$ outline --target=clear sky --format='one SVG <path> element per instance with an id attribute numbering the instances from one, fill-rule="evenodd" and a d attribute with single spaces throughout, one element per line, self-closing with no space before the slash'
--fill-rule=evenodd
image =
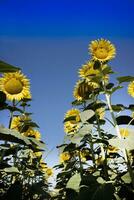
<path id="1" fill-rule="evenodd" d="M 133 57 L 134 57 L 134 0 L 96 0 L 92 1 L 88 0 L 37 0 L 0 0 L 0 59 L 16 66 L 20 66 L 22 70 L 31 80 L 31 88 L 33 99 L 31 106 L 31 111 L 34 113 L 33 118 L 39 124 L 43 139 L 46 143 L 49 150 L 50 150 L 58 145 L 62 142 L 64 135 L 62 122 L 66 111 L 71 108 L 71 103 L 73 99 L 72 93 L 75 83 L 78 79 L 77 70 L 89 59 L 88 50 L 88 45 L 91 40 L 101 38 L 106 38 L 116 45 L 117 49 L 117 57 L 111 63 L 115 70 L 119 72 L 122 75 L 134 75 L 133 71 L 134 65 Z M 128 96 L 126 92 L 121 92 L 120 95 L 115 95 L 114 100 L 117 103 L 133 103 L 133 99 Z M 47 159 L 52 166 L 57 159 L 56 154 L 57 154 L 55 148 Z M 1 114 L 1 122 L 5 124 L 7 121 L 6 114 Z"/>

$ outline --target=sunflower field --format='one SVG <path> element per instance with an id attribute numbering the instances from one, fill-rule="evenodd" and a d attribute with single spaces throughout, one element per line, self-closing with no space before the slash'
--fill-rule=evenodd
<path id="1" fill-rule="evenodd" d="M 79 78 L 74 88 L 73 95 L 74 99 L 70 109 L 66 112 L 63 120 L 64 126 L 64 142 L 57 146 L 59 153 L 59 163 L 56 163 L 52 168 L 48 166 L 43 157 L 45 153 L 45 144 L 42 140 L 38 124 L 32 118 L 32 113 L 29 112 L 29 108 L 32 97 L 30 90 L 30 83 L 28 78 L 22 73 L 21 69 L 13 66 L 0 60 L 0 111 L 9 113 L 8 127 L 0 126 L 0 200 L 9 200 L 13 199 L 18 200 L 88 200 L 134 200 L 134 104 L 127 105 L 127 102 L 117 102 L 115 105 L 112 100 L 115 93 L 119 93 L 125 90 L 134 99 L 134 76 L 116 76 L 117 74 L 109 64 L 110 61 L 116 57 L 116 48 L 110 41 L 103 39 L 93 40 L 89 45 L 89 50 L 90 58 L 78 71 Z M 51 184 L 50 177 L 54 175 L 54 170 L 56 173 L 56 181 L 55 185 Z"/>

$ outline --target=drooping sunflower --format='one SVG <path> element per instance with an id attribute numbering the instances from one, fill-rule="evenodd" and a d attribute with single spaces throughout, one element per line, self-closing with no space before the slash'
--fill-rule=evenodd
<path id="1" fill-rule="evenodd" d="M 24 74 L 23 74 L 19 71 L 20 72 L 5 73 L 4 72 L 3 77 L 0 78 L 0 90 L 4 92 L 6 95 L 8 100 L 12 101 L 15 100 L 19 101 L 24 98 L 28 98 L 29 99 L 31 98 L 30 89 L 30 83 L 29 81 Z"/>
<path id="2" fill-rule="evenodd" d="M 25 132 L 24 131 L 23 135 L 29 137 L 33 137 L 38 140 L 40 140 L 41 136 L 40 132 L 37 130 L 30 128 Z"/>
<path id="3" fill-rule="evenodd" d="M 128 88 L 128 94 L 133 97 L 134 97 L 134 81 L 133 81 L 129 83 Z"/>
<path id="4" fill-rule="evenodd" d="M 78 80 L 74 88 L 73 94 L 74 98 L 78 100 L 78 101 L 85 100 L 89 98 L 89 94 L 95 89 L 99 87 L 99 85 L 97 83 L 93 82 L 86 82 L 82 80 Z"/>
<path id="5" fill-rule="evenodd" d="M 71 157 L 69 152 L 64 152 L 60 154 L 60 163 L 63 163 L 69 160 L 70 158 Z"/>
<path id="6" fill-rule="evenodd" d="M 30 121 L 31 120 L 29 116 L 27 115 L 23 115 L 19 116 L 13 117 L 11 124 L 11 129 L 14 129 L 18 131 L 21 131 L 21 129 L 25 122 Z"/>
<path id="7" fill-rule="evenodd" d="M 90 45 L 89 46 L 89 51 L 93 59 L 94 60 L 98 60 L 102 62 L 108 61 L 115 57 L 116 51 L 116 50 L 113 44 L 108 40 L 102 39 L 98 39 L 100 40 L 96 40 L 92 41 Z"/>
<path id="8" fill-rule="evenodd" d="M 74 119 L 70 119 L 64 123 L 64 131 L 67 133 L 73 133 L 77 131 L 79 127 L 80 117 L 80 111 L 77 109 L 72 109 L 66 112 L 68 113 L 65 114 L 65 118 L 63 119 L 66 119 L 71 117 Z"/>

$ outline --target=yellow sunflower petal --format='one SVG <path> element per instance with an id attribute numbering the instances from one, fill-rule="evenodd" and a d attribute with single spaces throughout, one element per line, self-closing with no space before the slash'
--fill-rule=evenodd
<path id="1" fill-rule="evenodd" d="M 128 94 L 133 97 L 134 97 L 134 81 L 133 81 L 129 83 L 128 88 Z"/>
<path id="2" fill-rule="evenodd" d="M 24 131 L 24 135 L 28 137 L 33 137 L 37 139 L 38 140 L 40 140 L 41 136 L 40 132 L 37 130 L 30 128 L 25 132 Z"/>
<path id="3" fill-rule="evenodd" d="M 116 50 L 113 44 L 109 41 L 104 39 L 102 39 L 98 40 L 92 41 L 90 45 L 89 46 L 89 51 L 92 56 L 93 60 L 98 60 L 102 62 L 108 61 L 115 57 L 116 51 Z"/>
<path id="4" fill-rule="evenodd" d="M 69 160 L 70 158 L 71 157 L 69 152 L 64 152 L 60 154 L 60 163 L 64 163 L 64 162 Z"/>
<path id="5" fill-rule="evenodd" d="M 4 92 L 6 95 L 8 100 L 12 101 L 15 100 L 19 101 L 24 98 L 31 98 L 30 89 L 30 83 L 28 79 L 27 79 L 25 75 L 23 75 L 20 71 L 18 72 L 9 73 L 5 73 L 4 72 L 3 77 L 0 78 L 0 90 Z"/>

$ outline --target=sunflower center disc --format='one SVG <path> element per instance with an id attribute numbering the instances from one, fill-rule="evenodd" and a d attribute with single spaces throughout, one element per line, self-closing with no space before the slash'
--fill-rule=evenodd
<path id="1" fill-rule="evenodd" d="M 23 89 L 23 85 L 20 81 L 15 78 L 14 78 L 10 79 L 10 80 L 6 82 L 5 86 L 5 90 L 10 94 L 19 94 Z"/>
<path id="2" fill-rule="evenodd" d="M 95 53 L 95 56 L 99 59 L 103 59 L 107 58 L 108 54 L 108 51 L 104 48 L 98 48 Z"/>

